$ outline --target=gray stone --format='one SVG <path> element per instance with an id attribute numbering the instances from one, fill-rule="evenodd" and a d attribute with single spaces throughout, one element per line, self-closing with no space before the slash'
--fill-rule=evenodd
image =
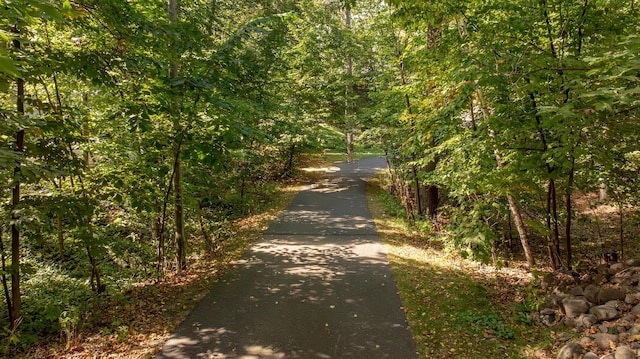
<path id="1" fill-rule="evenodd" d="M 593 277 L 593 281 L 598 284 L 603 284 L 607 282 L 609 278 L 609 276 L 605 274 L 598 273 Z"/>
<path id="2" fill-rule="evenodd" d="M 593 338 L 586 336 L 588 337 L 583 337 L 577 342 L 584 347 L 591 347 L 595 345 L 595 342 Z"/>
<path id="3" fill-rule="evenodd" d="M 637 317 L 636 315 L 632 314 L 625 314 L 621 319 L 621 321 L 623 321 L 625 326 L 630 327 L 635 321 Z"/>
<path id="4" fill-rule="evenodd" d="M 640 323 L 637 323 L 633 324 L 629 331 L 629 334 L 633 335 L 637 335 L 640 334 Z"/>
<path id="5" fill-rule="evenodd" d="M 577 325 L 578 326 L 582 328 L 589 328 L 594 325 L 598 323 L 598 319 L 595 315 L 591 314 L 588 314 L 584 313 L 579 316 L 576 321 Z"/>
<path id="6" fill-rule="evenodd" d="M 606 273 L 608 273 L 609 269 L 609 265 L 602 263 L 603 264 L 599 264 L 596 269 L 597 273 L 601 274 Z"/>
<path id="7" fill-rule="evenodd" d="M 572 287 L 567 290 L 567 294 L 571 295 L 572 296 L 583 296 L 583 288 L 580 286 L 575 286 L 573 287 Z"/>
<path id="8" fill-rule="evenodd" d="M 583 292 L 585 297 L 588 301 L 592 303 L 596 303 L 598 294 L 601 289 L 600 287 L 596 285 L 590 284 L 585 288 Z"/>
<path id="9" fill-rule="evenodd" d="M 557 359 L 580 359 L 585 353 L 585 349 L 579 344 L 575 343 L 571 343 L 566 345 L 560 350 L 558 354 Z"/>
<path id="10" fill-rule="evenodd" d="M 609 320 L 616 318 L 619 314 L 615 307 L 614 307 L 607 305 L 599 305 L 601 306 L 596 306 L 591 308 L 588 313 L 595 315 L 600 321 Z"/>
<path id="11" fill-rule="evenodd" d="M 616 350 L 614 356 L 615 359 L 636 359 L 636 354 L 632 349 L 627 346 L 619 346 Z"/>
<path id="12" fill-rule="evenodd" d="M 583 358 L 584 359 L 599 359 L 599 356 L 596 354 L 592 352 L 588 352 Z"/>
<path id="13" fill-rule="evenodd" d="M 624 300 L 626 295 L 623 291 L 617 288 L 603 288 L 598 292 L 596 304 L 603 304 L 610 301 L 615 300 Z"/>
<path id="14" fill-rule="evenodd" d="M 554 324 L 556 320 L 556 311 L 552 309 L 544 309 L 540 311 L 539 316 L 539 321 L 545 325 L 550 326 Z"/>
<path id="15" fill-rule="evenodd" d="M 552 294 L 548 296 L 547 296 L 541 306 L 544 308 L 556 308 L 562 310 L 563 310 L 562 303 L 561 305 L 562 299 L 562 298 Z"/>
<path id="16" fill-rule="evenodd" d="M 628 293 L 630 294 L 626 294 L 624 301 L 626 304 L 633 305 L 640 303 L 640 301 L 638 297 L 634 294 Z"/>
<path id="17" fill-rule="evenodd" d="M 619 340 L 623 342 L 629 341 L 628 340 L 629 336 L 628 332 L 620 332 L 619 336 Z"/>
<path id="18" fill-rule="evenodd" d="M 563 310 L 567 318 L 576 318 L 580 316 L 580 315 L 589 311 L 589 302 L 583 297 L 574 297 L 576 298 L 567 297 L 562 300 Z"/>
<path id="19" fill-rule="evenodd" d="M 620 272 L 625 269 L 625 264 L 623 263 L 613 263 L 609 268 L 609 273 L 612 274 L 616 274 Z"/>
<path id="20" fill-rule="evenodd" d="M 599 359 L 615 359 L 614 355 L 612 354 L 608 354 L 604 356 Z"/>
<path id="21" fill-rule="evenodd" d="M 640 265 L 640 259 L 634 258 L 633 259 L 629 259 L 625 261 L 625 264 L 630 267 L 639 267 Z"/>
<path id="22" fill-rule="evenodd" d="M 611 300 L 604 303 L 602 304 L 613 307 L 617 309 L 619 309 L 618 308 L 622 302 L 621 300 Z"/>
<path id="23" fill-rule="evenodd" d="M 640 315 L 640 304 L 639 304 L 635 306 L 631 309 L 630 313 L 632 314 L 639 315 Z"/>
<path id="24" fill-rule="evenodd" d="M 593 338 L 596 345 L 602 350 L 607 350 L 611 349 L 616 346 L 618 342 L 618 338 L 616 335 L 610 334 L 601 333 L 593 334 Z"/>

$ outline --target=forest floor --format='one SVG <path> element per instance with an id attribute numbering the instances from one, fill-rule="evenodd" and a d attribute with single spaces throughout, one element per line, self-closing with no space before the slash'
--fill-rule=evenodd
<path id="1" fill-rule="evenodd" d="M 402 220 L 385 214 L 386 201 L 380 184 L 373 180 L 368 187 L 370 206 L 380 233 L 385 241 L 401 298 L 421 357 L 476 358 L 498 357 L 521 358 L 554 358 L 558 348 L 570 334 L 564 326 L 550 328 L 534 325 L 530 315 L 544 296 L 538 285 L 546 270 L 529 271 L 518 258 L 510 258 L 504 267 L 498 269 L 465 259 L 444 249 L 436 242 L 428 240 L 423 232 L 408 229 Z M 235 222 L 233 228 L 237 244 L 221 258 L 194 258 L 188 271 L 167 275 L 162 279 L 143 282 L 98 302 L 81 328 L 69 328 L 62 337 L 52 337 L 41 341 L 20 356 L 26 358 L 151 358 L 162 346 L 195 305 L 221 276 L 233 261 L 240 256 L 290 202 L 304 184 L 314 181 L 322 172 L 313 169 L 329 166 L 330 162 L 316 159 L 314 165 L 301 172 L 298 181 L 283 186 L 273 207 L 267 211 Z M 619 251 L 619 212 L 614 206 L 594 206 L 593 196 L 579 196 L 575 236 L 577 267 L 592 265 L 598 262 L 601 252 Z M 640 221 L 637 211 L 624 209 L 625 238 L 637 233 Z M 637 244 L 633 240 L 625 243 L 626 259 L 637 254 Z"/>

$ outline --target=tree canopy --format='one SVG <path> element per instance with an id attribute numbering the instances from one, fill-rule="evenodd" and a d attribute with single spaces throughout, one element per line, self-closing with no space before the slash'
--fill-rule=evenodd
<path id="1" fill-rule="evenodd" d="M 12 339 L 60 329 L 62 313 L 101 293 L 141 280 L 185 269 L 202 253 L 213 255 L 224 250 L 228 220 L 255 212 L 268 199 L 276 181 L 292 177 L 300 154 L 329 148 L 347 152 L 351 138 L 381 150 L 388 160 L 392 193 L 402 200 L 407 219 L 440 233 L 447 245 L 474 257 L 488 259 L 511 233 L 513 222 L 528 263 L 571 268 L 575 195 L 606 189 L 610 200 L 621 209 L 638 204 L 640 160 L 640 59 L 638 8 L 633 0 L 372 1 L 268 0 L 253 1 L 187 0 L 162 2 L 143 0 L 2 0 L 0 10 L 0 100 L 2 104 L 0 130 L 2 279 L 8 311 L 1 322 Z M 43 299 L 56 288 L 57 305 Z"/>

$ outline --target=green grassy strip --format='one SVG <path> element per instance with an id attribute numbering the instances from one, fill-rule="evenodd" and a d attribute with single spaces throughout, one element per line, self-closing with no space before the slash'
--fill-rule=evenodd
<path id="1" fill-rule="evenodd" d="M 541 338 L 548 337 L 548 331 L 543 328 L 532 326 L 525 313 L 515 313 L 515 307 L 503 308 L 493 302 L 491 281 L 497 281 L 496 277 L 476 273 L 474 264 L 457 257 L 444 254 L 429 244 L 424 235 L 409 232 L 401 216 L 397 218 L 397 207 L 380 187 L 378 180 L 374 179 L 368 186 L 369 205 L 379 231 L 386 244 L 389 258 L 402 302 L 421 358 L 538 358 L 547 357 L 547 353 L 538 347 L 546 346 Z M 388 216 L 388 212 L 396 212 L 396 216 Z"/>

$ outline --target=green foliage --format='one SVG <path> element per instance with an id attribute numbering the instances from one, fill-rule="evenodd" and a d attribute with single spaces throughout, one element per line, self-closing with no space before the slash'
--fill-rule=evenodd
<path id="1" fill-rule="evenodd" d="M 470 311 L 456 312 L 455 319 L 463 324 L 473 326 L 473 330 L 479 333 L 486 329 L 495 332 L 495 336 L 501 339 L 513 339 L 515 335 L 514 331 L 505 325 L 501 316 L 495 313 L 490 313 L 486 314 Z"/>

